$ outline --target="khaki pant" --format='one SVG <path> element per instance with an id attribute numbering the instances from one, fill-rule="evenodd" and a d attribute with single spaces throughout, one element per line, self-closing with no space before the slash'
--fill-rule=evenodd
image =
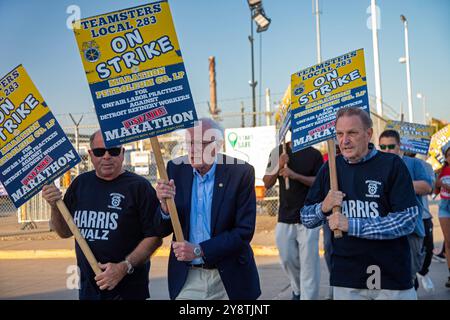
<path id="1" fill-rule="evenodd" d="M 220 275 L 217 269 L 206 269 L 191 267 L 188 272 L 187 280 L 186 281 L 176 300 L 228 300 L 228 296 L 223 285 Z"/>
<path id="2" fill-rule="evenodd" d="M 319 298 L 320 270 L 319 243 L 319 238 L 320 228 L 308 229 L 301 224 L 295 224 L 277 223 L 276 230 L 276 241 L 279 252 L 282 268 L 289 278 L 292 290 L 296 295 L 300 295 L 300 300 L 315 300 Z"/>

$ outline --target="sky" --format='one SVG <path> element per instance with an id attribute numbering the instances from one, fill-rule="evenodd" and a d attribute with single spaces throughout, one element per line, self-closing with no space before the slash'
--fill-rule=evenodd
<path id="1" fill-rule="evenodd" d="M 0 77 L 22 63 L 46 101 L 63 126 L 71 124 L 67 115 L 72 112 L 77 118 L 84 114 L 82 125 L 96 124 L 92 100 L 73 32 L 65 26 L 70 14 L 66 12 L 70 5 L 77 5 L 83 18 L 144 4 L 155 1 L 47 0 L 38 1 L 28 0 L 0 0 Z M 450 0 L 378 0 L 380 15 L 379 46 L 383 101 L 392 107 L 391 114 L 399 113 L 402 107 L 407 114 L 406 66 L 398 62 L 399 57 L 404 56 L 404 29 L 399 17 L 401 13 L 408 19 L 414 122 L 423 122 L 422 101 L 415 97 L 420 91 L 426 98 L 426 108 L 430 116 L 450 122 L 450 104 L 447 97 L 450 83 Z M 208 116 L 209 87 L 208 56 L 215 56 L 218 106 L 224 113 L 239 112 L 242 102 L 247 112 L 251 112 L 251 57 L 248 37 L 250 33 L 250 11 L 246 0 L 169 0 L 170 5 L 193 97 L 199 116 Z M 264 12 L 272 20 L 267 32 L 255 35 L 255 67 L 258 95 L 269 88 L 271 93 L 272 109 L 279 102 L 290 81 L 290 74 L 316 64 L 316 32 L 311 0 L 263 0 Z M 320 0 L 321 44 L 323 61 L 360 48 L 365 49 L 365 60 L 369 94 L 375 96 L 374 83 L 372 33 L 368 26 L 370 0 Z M 240 126 L 240 117 L 235 117 L 224 120 L 225 127 Z M 264 107 L 264 96 L 262 102 L 257 101 L 257 108 Z M 252 124 L 249 116 L 247 125 Z"/>

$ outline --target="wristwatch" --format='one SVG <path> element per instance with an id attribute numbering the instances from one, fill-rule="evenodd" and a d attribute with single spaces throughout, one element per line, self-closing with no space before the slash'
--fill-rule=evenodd
<path id="1" fill-rule="evenodd" d="M 193 250 L 194 255 L 197 257 L 197 258 L 202 256 L 202 250 L 200 246 L 201 245 L 196 245 Z"/>
<path id="2" fill-rule="evenodd" d="M 134 272 L 134 268 L 130 262 L 129 263 L 128 259 L 125 259 L 124 261 L 127 266 L 127 274 L 132 274 Z"/>

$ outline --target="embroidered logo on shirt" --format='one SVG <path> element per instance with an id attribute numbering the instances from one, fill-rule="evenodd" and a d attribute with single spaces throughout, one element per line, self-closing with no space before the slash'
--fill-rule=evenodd
<path id="1" fill-rule="evenodd" d="M 110 194 L 111 198 L 111 205 L 108 205 L 108 208 L 113 209 L 122 210 L 122 208 L 120 207 L 122 199 L 123 199 L 126 197 L 119 193 L 112 193 Z"/>
<path id="2" fill-rule="evenodd" d="M 366 180 L 365 182 L 367 185 L 368 191 L 367 189 L 366 197 L 373 198 L 379 198 L 380 196 L 378 193 L 379 188 L 382 184 L 381 182 L 372 180 Z"/>

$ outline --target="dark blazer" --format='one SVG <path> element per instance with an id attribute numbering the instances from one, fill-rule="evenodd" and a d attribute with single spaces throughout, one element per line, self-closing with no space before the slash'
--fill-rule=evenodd
<path id="1" fill-rule="evenodd" d="M 217 267 L 229 298 L 234 300 L 257 299 L 261 293 L 258 272 L 250 244 L 255 230 L 256 210 L 255 181 L 254 168 L 247 163 L 236 163 L 237 159 L 219 154 L 215 175 L 211 213 L 211 239 L 200 243 L 203 252 L 205 264 Z M 167 166 L 168 178 L 174 180 L 176 188 L 175 201 L 185 240 L 189 241 L 189 232 L 193 170 L 186 156 L 170 161 Z M 180 292 L 187 278 L 190 263 L 177 261 L 171 248 L 168 270 L 168 281 L 170 298 L 175 299 Z M 162 236 L 166 236 L 173 232 L 170 220 L 163 220 L 161 214 L 156 214 L 156 221 Z"/>

